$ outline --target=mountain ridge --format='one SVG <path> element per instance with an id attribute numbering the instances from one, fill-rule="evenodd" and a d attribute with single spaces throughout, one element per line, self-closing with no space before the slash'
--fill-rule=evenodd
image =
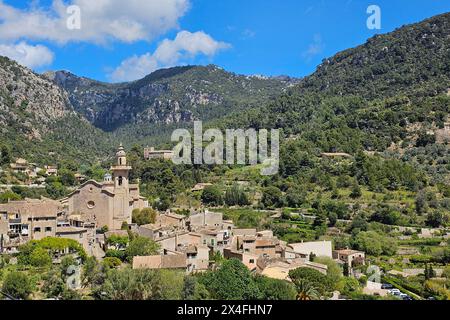
<path id="1" fill-rule="evenodd" d="M 94 125 L 106 131 L 113 131 L 126 124 L 154 124 L 161 123 L 168 124 L 193 121 L 199 119 L 203 120 L 221 116 L 240 108 L 242 104 L 249 104 L 256 105 L 278 95 L 280 91 L 297 82 L 296 79 L 287 77 L 265 78 L 254 76 L 246 76 L 234 74 L 214 65 L 206 66 L 192 66 L 176 67 L 158 70 L 136 81 L 113 84 L 106 83 L 82 77 L 63 71 L 47 73 L 46 76 L 68 92 L 72 104 L 77 112 L 82 114 Z"/>
<path id="2" fill-rule="evenodd" d="M 5 57 L 0 57 L 0 123 L 1 127 L 0 144 L 7 147 L 14 156 L 24 158 L 42 165 L 56 163 L 68 159 L 75 159 L 81 162 L 96 162 L 98 156 L 104 156 L 110 148 L 110 138 L 93 126 L 84 118 L 78 115 L 71 104 L 67 92 L 49 80 L 44 75 L 40 75 L 10 59 Z"/>
<path id="3" fill-rule="evenodd" d="M 396 89 L 404 89 L 412 84 L 425 86 L 428 78 L 443 75 L 442 79 L 448 82 L 450 71 L 450 13 L 444 13 L 413 24 L 405 25 L 388 33 L 374 36 L 361 45 L 341 51 L 329 58 L 324 59 L 315 72 L 301 81 L 297 87 L 299 90 L 320 91 L 339 95 L 361 93 L 361 89 L 364 88 L 366 97 L 373 98 L 392 93 Z M 366 79 L 373 84 L 372 88 L 362 85 L 361 81 Z M 441 86 L 435 93 L 441 93 L 448 88 Z M 419 69 L 414 66 L 419 63 L 424 67 Z M 428 53 L 425 60 L 423 52 Z M 377 82 L 385 82 L 379 86 Z M 396 78 L 392 77 L 394 70 Z M 374 92 L 375 87 L 379 92 Z"/>
<path id="4" fill-rule="evenodd" d="M 59 71 L 38 75 L 6 58 L 0 68 L 3 91 L 0 120 L 16 119 L 4 133 L 3 141 L 12 140 L 16 155 L 23 152 L 41 156 L 50 149 L 65 149 L 59 142 L 65 139 L 71 155 L 85 159 L 93 155 L 104 156 L 105 151 L 111 152 L 111 144 L 119 140 L 129 144 L 166 143 L 171 129 L 181 126 L 189 127 L 193 120 L 203 120 L 207 126 L 242 128 L 281 128 L 286 136 L 298 136 L 314 146 L 316 150 L 354 152 L 358 149 L 385 151 L 394 144 L 413 145 L 421 132 L 442 128 L 449 115 L 448 93 L 450 86 L 450 13 L 433 17 L 421 22 L 400 28 L 390 33 L 373 37 L 360 46 L 342 51 L 324 61 L 313 74 L 302 79 L 279 77 L 243 76 L 228 72 L 217 66 L 185 66 L 158 70 L 137 81 L 113 84 L 77 76 L 67 71 Z M 50 138 L 52 147 L 37 147 L 28 139 L 36 138 L 42 142 Z M 17 74 L 25 73 L 34 79 L 31 83 L 22 83 Z M 88 147 L 94 150 L 90 155 L 81 155 L 76 149 Z M 71 130 L 64 130 L 65 117 L 70 117 Z M 30 94 L 31 104 L 23 103 L 25 94 Z M 81 128 L 79 135 L 85 139 L 75 139 L 77 128 Z M 23 93 L 13 95 L 16 86 Z M 40 93 L 33 96 L 34 89 Z"/>

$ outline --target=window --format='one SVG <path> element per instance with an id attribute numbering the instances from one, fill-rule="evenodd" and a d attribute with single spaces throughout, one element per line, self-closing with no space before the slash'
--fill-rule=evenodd
<path id="1" fill-rule="evenodd" d="M 123 182 L 123 178 L 121 175 L 118 179 L 118 185 L 121 186 L 122 186 Z"/>
<path id="2" fill-rule="evenodd" d="M 45 227 L 45 232 L 51 232 L 52 231 L 52 227 Z"/>
<path id="3" fill-rule="evenodd" d="M 87 207 L 90 209 L 93 209 L 95 206 L 95 202 L 94 201 L 90 201 L 87 203 Z"/>
<path id="4" fill-rule="evenodd" d="M 255 263 L 254 259 L 250 259 L 249 262 L 250 264 L 254 264 Z"/>
<path id="5" fill-rule="evenodd" d="M 35 227 L 34 230 L 35 233 L 37 233 L 41 232 L 41 228 L 39 227 Z"/>

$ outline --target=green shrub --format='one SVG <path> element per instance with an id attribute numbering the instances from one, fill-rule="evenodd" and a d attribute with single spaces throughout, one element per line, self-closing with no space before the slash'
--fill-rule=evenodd
<path id="1" fill-rule="evenodd" d="M 2 291 L 8 294 L 17 299 L 28 299 L 30 295 L 33 291 L 33 285 L 31 280 L 25 273 L 21 272 L 10 272 L 5 278 L 2 287 Z"/>

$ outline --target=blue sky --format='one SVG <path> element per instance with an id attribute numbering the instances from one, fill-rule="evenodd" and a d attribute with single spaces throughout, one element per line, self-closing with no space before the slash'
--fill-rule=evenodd
<path id="1" fill-rule="evenodd" d="M 14 1 L 0 0 L 0 54 L 7 55 L 40 72 L 47 70 L 68 70 L 76 74 L 103 81 L 116 81 L 134 80 L 158 68 L 186 64 L 216 64 L 229 71 L 246 74 L 305 76 L 313 72 L 322 59 L 333 55 L 339 51 L 364 43 L 366 39 L 378 33 L 386 33 L 405 24 L 417 22 L 434 15 L 450 11 L 450 1 L 444 0 L 214 0 L 102 0 L 102 6 L 94 5 L 95 1 L 81 0 Z M 381 12 L 381 30 L 369 30 L 366 25 L 368 5 L 379 5 Z M 70 30 L 65 27 L 68 16 L 66 7 L 73 4 L 78 5 L 81 15 L 81 30 Z"/>

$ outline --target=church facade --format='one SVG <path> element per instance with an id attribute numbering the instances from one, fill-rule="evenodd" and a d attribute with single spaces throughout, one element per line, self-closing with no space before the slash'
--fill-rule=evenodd
<path id="1" fill-rule="evenodd" d="M 100 183 L 93 180 L 89 180 L 83 184 L 66 198 L 61 201 L 66 208 L 69 220 L 92 224 L 99 228 L 106 226 L 110 230 L 119 230 L 124 222 L 130 224 L 132 221 L 132 211 L 135 209 L 142 209 L 148 206 L 148 202 L 140 195 L 139 184 L 130 184 L 129 179 L 129 173 L 132 168 L 127 163 L 127 159 L 126 154 L 121 144 L 116 154 L 116 163 L 111 168 L 112 175 L 105 175 L 104 181 Z"/>

